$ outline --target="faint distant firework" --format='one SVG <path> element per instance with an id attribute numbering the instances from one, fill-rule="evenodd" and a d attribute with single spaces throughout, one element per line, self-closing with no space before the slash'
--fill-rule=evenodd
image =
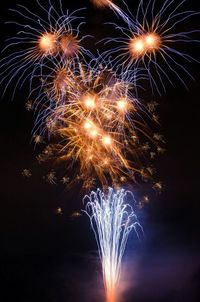
<path id="1" fill-rule="evenodd" d="M 85 210 L 90 219 L 92 229 L 95 235 L 101 260 L 104 283 L 106 294 L 107 302 L 116 302 L 119 294 L 119 285 L 122 261 L 122 259 L 130 233 L 133 228 L 138 237 L 144 231 L 138 220 L 134 210 L 135 202 L 134 196 L 131 192 L 123 190 L 124 189 L 115 191 L 111 188 L 109 188 L 107 193 L 103 193 L 100 189 L 85 196 L 83 201 L 86 202 L 86 206 Z"/>

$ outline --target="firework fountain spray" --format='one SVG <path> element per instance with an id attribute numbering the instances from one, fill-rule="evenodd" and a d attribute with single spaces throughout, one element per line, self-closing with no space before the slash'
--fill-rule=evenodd
<path id="1" fill-rule="evenodd" d="M 131 203 L 135 204 L 135 200 L 133 194 L 129 191 L 125 191 L 124 189 L 116 190 L 109 188 L 107 194 L 105 194 L 99 189 L 95 192 L 93 191 L 84 197 L 84 203 L 87 202 L 85 211 L 90 219 L 92 229 L 95 235 L 99 251 L 100 258 L 102 263 L 102 269 L 107 302 L 117 302 L 117 288 L 120 278 L 121 267 L 122 259 L 125 249 L 130 232 L 131 232 L 133 228 L 139 238 L 139 233 L 143 231 L 132 206 L 126 201 L 132 199 Z"/>

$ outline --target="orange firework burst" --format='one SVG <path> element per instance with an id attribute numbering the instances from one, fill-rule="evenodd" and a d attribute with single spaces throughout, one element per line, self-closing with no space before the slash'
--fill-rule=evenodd
<path id="1" fill-rule="evenodd" d="M 198 37 L 194 37 L 200 30 L 189 29 L 190 23 L 185 22 L 194 16 L 198 16 L 198 12 L 183 9 L 182 7 L 185 1 L 173 1 L 167 0 L 163 2 L 154 0 L 143 0 L 139 2 L 137 12 L 134 18 L 130 18 L 126 21 L 127 25 L 125 27 L 114 23 L 115 29 L 120 32 L 116 39 L 112 37 L 104 40 L 106 45 L 111 45 L 111 49 L 105 50 L 104 55 L 105 59 L 111 58 L 114 69 L 118 72 L 123 72 L 126 70 L 132 70 L 141 67 L 146 71 L 152 90 L 157 92 L 161 95 L 162 90 L 166 90 L 165 86 L 167 81 L 173 85 L 173 75 L 180 80 L 185 87 L 187 86 L 185 81 L 187 77 L 194 79 L 187 69 L 186 63 L 192 62 L 199 62 L 187 52 L 187 45 L 192 42 L 199 43 Z M 183 25 L 183 31 L 179 31 L 179 24 Z"/>
<path id="2" fill-rule="evenodd" d="M 74 71 L 73 64 L 73 59 L 70 59 L 66 60 L 60 60 L 62 61 L 55 60 L 53 63 L 52 61 L 44 67 L 49 71 L 49 75 L 45 77 L 42 78 L 42 93 L 50 100 L 48 101 L 55 100 L 58 102 L 61 101 L 64 96 L 66 96 L 68 90 L 69 94 L 74 88 L 74 84 L 76 80 L 75 69 Z M 42 99 L 42 96 L 40 94 L 39 99 Z"/>
<path id="3" fill-rule="evenodd" d="M 141 167 L 141 162 L 142 154 L 138 144 L 138 134 L 141 133 L 148 137 L 148 129 L 139 116 L 139 105 L 137 100 L 132 97 L 130 83 L 117 79 L 116 75 L 110 71 L 106 70 L 97 71 L 92 69 L 86 70 L 80 64 L 79 75 L 71 77 L 71 88 L 65 90 L 65 95 L 54 107 L 51 113 L 47 118 L 47 127 L 50 134 L 59 142 L 51 145 L 53 156 L 62 161 L 66 162 L 72 167 L 76 162 L 80 162 L 80 171 L 79 176 L 85 179 L 86 183 L 89 179 L 96 178 L 103 185 L 107 185 L 110 183 L 119 184 L 123 182 L 127 179 L 133 178 L 133 173 L 145 174 Z M 130 154 L 135 160 L 129 161 Z M 148 171 L 145 176 L 148 177 Z"/>
<path id="4" fill-rule="evenodd" d="M 22 85 L 29 77 L 31 84 L 34 77 L 41 77 L 41 71 L 44 65 L 59 58 L 60 61 L 67 59 L 79 61 L 80 57 L 84 56 L 84 58 L 92 54 L 82 46 L 82 42 L 85 38 L 85 36 L 80 37 L 80 26 L 84 23 L 79 21 L 83 18 L 75 16 L 73 12 L 71 13 L 68 12 L 64 13 L 60 1 L 60 9 L 56 10 L 51 4 L 49 10 L 44 7 L 38 2 L 39 6 L 42 11 L 42 15 L 44 15 L 44 19 L 40 16 L 32 12 L 20 4 L 18 10 L 11 10 L 17 14 L 24 17 L 25 22 L 12 22 L 18 29 L 17 36 L 8 39 L 8 44 L 2 51 L 8 51 L 8 53 L 0 62 L 1 83 L 5 83 L 5 91 L 14 79 L 17 78 L 16 85 L 12 95 L 14 95 L 16 89 L 19 84 Z M 30 25 L 27 26 L 26 21 L 30 20 Z M 38 69 L 40 76 L 38 76 Z"/>
<path id="5" fill-rule="evenodd" d="M 60 39 L 60 48 L 63 54 L 68 57 L 72 57 L 77 55 L 79 51 L 79 42 L 77 38 L 71 34 L 65 34 L 67 35 L 63 35 Z"/>
<path id="6" fill-rule="evenodd" d="M 66 24 L 61 23 L 63 24 L 58 25 L 56 25 L 61 27 L 51 29 L 51 31 L 45 33 L 41 32 L 41 34 L 38 38 L 38 48 L 42 56 L 47 55 L 51 55 L 49 56 L 60 54 L 68 58 L 70 57 L 74 57 L 79 54 L 80 48 L 80 42 L 77 34 L 74 33 L 72 27 L 71 29 L 71 24 L 66 22 Z"/>

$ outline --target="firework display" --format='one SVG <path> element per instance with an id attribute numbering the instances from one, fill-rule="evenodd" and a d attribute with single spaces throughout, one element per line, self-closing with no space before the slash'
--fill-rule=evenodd
<path id="1" fill-rule="evenodd" d="M 151 161 L 158 155 L 164 152 L 164 140 L 161 134 L 152 132 L 152 123 L 159 124 L 159 118 L 156 112 L 157 104 L 154 100 L 147 103 L 140 95 L 140 91 L 147 89 L 149 83 L 153 94 L 160 94 L 166 90 L 166 82 L 173 84 L 171 74 L 176 76 L 186 87 L 186 76 L 193 78 L 183 63 L 199 62 L 181 47 L 193 42 L 200 42 L 194 37 L 199 31 L 191 29 L 181 32 L 179 27 L 190 18 L 198 14 L 194 11 L 181 9 L 185 1 L 178 2 L 172 1 L 141 0 L 135 12 L 130 11 L 126 3 L 122 0 L 123 10 L 113 0 L 90 0 L 96 9 L 111 9 L 121 22 L 111 24 L 116 35 L 96 42 L 103 47 L 94 53 L 89 49 L 91 35 L 82 35 L 81 29 L 86 22 L 82 16 L 84 9 L 78 9 L 73 12 L 65 11 L 61 0 L 56 1 L 53 5 L 50 0 L 47 7 L 36 0 L 38 8 L 37 14 L 22 5 L 10 10 L 17 16 L 17 20 L 8 22 L 17 28 L 16 36 L 9 38 L 2 52 L 4 56 L 0 61 L 0 83 L 4 86 L 4 94 L 13 82 L 12 99 L 17 89 L 29 83 L 29 94 L 26 109 L 34 112 L 35 122 L 33 129 L 33 139 L 36 144 L 46 145 L 37 157 L 39 163 L 51 163 L 61 166 L 63 171 L 61 182 L 69 188 L 79 180 L 84 189 L 100 188 L 85 196 L 86 208 L 98 245 L 102 266 L 107 302 L 117 302 L 117 286 L 119 282 L 122 258 L 130 232 L 133 228 L 137 234 L 142 229 L 135 212 L 135 200 L 132 193 L 123 189 L 123 185 L 131 185 L 151 180 L 151 187 L 159 193 L 162 189 L 162 182 L 155 179 L 155 170 Z M 44 179 L 51 184 L 56 184 L 58 178 L 55 171 L 52 167 Z M 24 169 L 22 173 L 24 177 L 32 177 L 31 169 Z M 139 207 L 149 201 L 149 197 L 145 195 Z"/>

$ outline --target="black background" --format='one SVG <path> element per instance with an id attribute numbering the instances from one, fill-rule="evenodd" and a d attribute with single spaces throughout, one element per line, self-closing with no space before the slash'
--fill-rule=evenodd
<path id="1" fill-rule="evenodd" d="M 1 301 L 39 302 L 88 301 L 92 302 L 103 301 L 103 291 L 100 266 L 94 238 L 90 228 L 88 219 L 84 215 L 77 219 L 72 219 L 71 214 L 75 211 L 79 211 L 83 207 L 81 200 L 83 196 L 77 187 L 67 193 L 62 185 L 51 186 L 42 179 L 42 168 L 37 168 L 35 157 L 38 151 L 30 141 L 33 119 L 31 113 L 27 112 L 24 107 L 27 87 L 17 93 L 12 103 L 8 93 L 0 102 L 0 161 L 0 218 L 1 252 L 0 265 L 2 290 L 0 292 Z M 124 260 L 124 267 L 122 287 L 127 294 L 122 293 L 122 301 L 149 302 L 157 302 L 200 301 L 200 273 L 199 216 L 200 212 L 199 193 L 200 188 L 199 141 L 200 102 L 199 95 L 200 88 L 199 77 L 199 67 L 197 63 L 191 64 L 190 69 L 197 82 L 188 81 L 189 92 L 185 90 L 177 80 L 174 88 L 167 85 L 167 93 L 159 99 L 160 105 L 161 130 L 166 140 L 167 153 L 156 162 L 157 169 L 161 179 L 165 184 L 163 193 L 159 196 L 154 194 L 151 203 L 139 212 L 140 219 L 145 231 L 145 238 L 139 243 L 132 234 L 129 242 Z M 111 17 L 114 19 L 112 12 L 95 10 L 87 1 L 78 1 L 64 1 L 63 5 L 72 9 L 87 5 L 91 9 L 86 14 L 90 20 L 85 29 L 97 38 L 105 35 L 104 28 L 100 25 Z M 7 9 L 15 7 L 16 1 L 7 0 L 4 4 L 0 3 L 1 25 L 1 44 L 12 32 L 12 27 L 4 25 L 4 21 L 11 20 L 12 16 Z M 24 168 L 30 168 L 35 170 L 31 179 L 22 178 L 21 173 Z M 195 1 L 188 1 L 187 7 L 199 10 L 199 4 Z M 19 1 L 32 9 L 38 6 L 32 1 Z M 199 48 L 195 47 L 191 54 L 198 58 Z M 62 207 L 63 215 L 56 215 L 56 207 Z M 199 27 L 198 17 L 191 26 L 195 28 Z M 136 5 L 134 1 L 128 1 L 131 7 Z"/>

